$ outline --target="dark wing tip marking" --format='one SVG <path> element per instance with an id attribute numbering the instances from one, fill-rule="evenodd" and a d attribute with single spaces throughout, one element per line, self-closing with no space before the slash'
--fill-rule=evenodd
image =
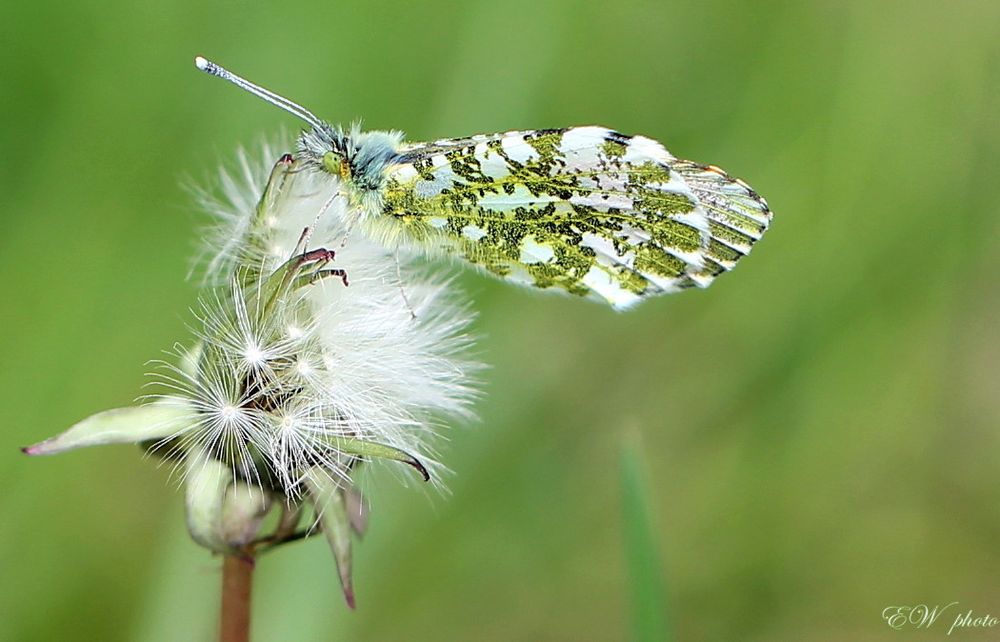
<path id="1" fill-rule="evenodd" d="M 688 184 L 708 216 L 710 241 L 707 249 L 706 266 L 699 274 L 701 287 L 707 287 L 720 272 L 719 267 L 724 271 L 731 270 L 752 248 L 768 229 L 773 215 L 765 199 L 741 179 L 733 177 L 719 167 L 679 159 L 672 166 Z"/>

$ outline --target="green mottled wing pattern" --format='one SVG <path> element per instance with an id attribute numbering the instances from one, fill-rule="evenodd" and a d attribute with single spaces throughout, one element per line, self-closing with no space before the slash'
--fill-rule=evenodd
<path id="1" fill-rule="evenodd" d="M 606 301 L 618 308 L 628 307 L 648 296 L 709 285 L 717 275 L 732 268 L 765 231 L 772 216 L 765 201 L 742 181 L 728 177 L 721 169 L 675 158 L 657 142 L 640 136 L 631 137 L 600 127 L 579 127 L 566 129 L 513 132 L 442 141 L 405 147 L 388 171 L 380 220 L 386 231 L 426 251 L 453 254 L 502 278 L 540 288 L 553 288 Z"/>

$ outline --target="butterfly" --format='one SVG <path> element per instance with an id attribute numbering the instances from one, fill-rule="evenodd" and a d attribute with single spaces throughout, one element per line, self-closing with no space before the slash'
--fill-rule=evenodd
<path id="1" fill-rule="evenodd" d="M 538 288 L 557 290 L 599 300 L 622 310 L 655 295 L 709 286 L 718 275 L 731 269 L 764 234 L 773 216 L 765 200 L 746 183 L 717 167 L 677 158 L 655 140 L 594 126 L 507 132 L 409 144 L 399 131 L 363 131 L 356 125 L 345 129 L 322 120 L 303 107 L 198 56 L 196 68 L 228 81 L 300 118 L 310 126 L 299 136 L 297 159 L 307 167 L 340 181 L 339 194 L 348 199 L 348 224 L 386 246 L 457 257 L 503 279 Z"/>

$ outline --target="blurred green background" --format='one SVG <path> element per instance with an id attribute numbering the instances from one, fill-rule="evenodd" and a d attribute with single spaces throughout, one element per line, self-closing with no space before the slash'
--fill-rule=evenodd
<path id="1" fill-rule="evenodd" d="M 101 409 L 128 404 L 141 392 L 147 361 L 182 339 L 196 287 L 184 281 L 199 219 L 179 185 L 182 176 L 205 177 L 240 144 L 297 124 L 292 118 L 194 70 L 192 56 L 204 54 L 336 121 L 364 117 L 367 127 L 404 129 L 412 141 L 500 130 L 597 123 L 663 140 L 675 154 L 719 165 L 749 181 L 774 207 L 774 226 L 748 259 L 709 290 L 656 300 L 624 315 L 580 301 L 534 294 L 467 273 L 462 279 L 479 310 L 483 358 L 491 365 L 479 425 L 452 430 L 446 461 L 456 472 L 447 499 L 379 482 L 369 537 L 356 549 L 357 612 L 345 609 L 327 546 L 317 539 L 278 551 L 258 564 L 254 621 L 256 640 L 621 640 L 633 630 L 619 460 L 628 442 L 640 455 L 672 634 L 676 640 L 869 640 L 942 637 L 952 617 L 924 633 L 890 630 L 880 616 L 887 605 L 959 603 L 962 610 L 1000 615 L 1000 332 L 1000 215 L 1000 2 L 463 2 L 130 3 L 115 2 L 5 3 L 0 8 L 0 185 L 0 389 L 5 437 L 0 454 L 0 640 L 182 640 L 214 637 L 220 563 L 186 538 L 181 497 L 163 469 L 120 446 L 30 461 L 16 450 Z M 999 628 L 953 633 L 959 639 L 997 639 Z"/>

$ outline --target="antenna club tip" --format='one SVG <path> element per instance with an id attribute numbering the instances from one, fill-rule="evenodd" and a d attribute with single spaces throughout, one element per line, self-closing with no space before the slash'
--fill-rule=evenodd
<path id="1" fill-rule="evenodd" d="M 194 60 L 196 68 L 212 76 L 220 78 L 233 84 L 265 101 L 282 109 L 304 120 L 313 127 L 321 130 L 329 126 L 303 107 L 283 97 L 253 83 L 231 72 L 225 68 L 199 55 Z"/>

